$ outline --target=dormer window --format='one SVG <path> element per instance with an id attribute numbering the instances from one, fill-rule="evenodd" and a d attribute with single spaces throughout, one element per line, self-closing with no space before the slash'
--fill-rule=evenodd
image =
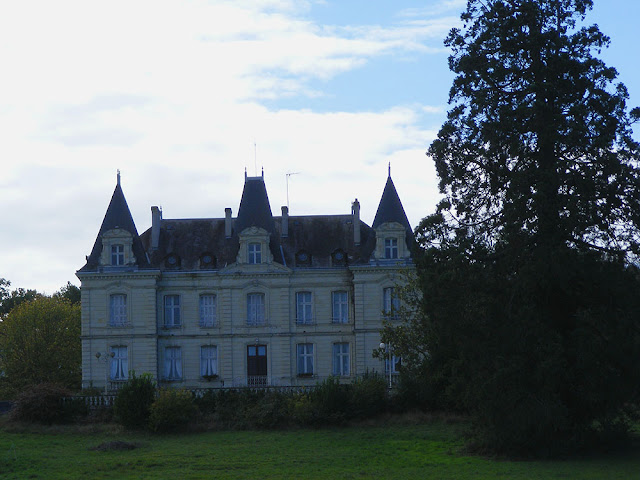
<path id="1" fill-rule="evenodd" d="M 335 266 L 341 266 L 346 264 L 347 259 L 346 254 L 343 250 L 339 249 L 337 249 L 331 254 L 332 260 L 332 264 Z"/>
<path id="2" fill-rule="evenodd" d="M 398 259 L 398 242 L 397 238 L 385 238 L 384 251 L 384 258 L 389 259 Z"/>
<path id="3" fill-rule="evenodd" d="M 303 266 L 307 266 L 311 265 L 311 255 L 307 252 L 303 250 L 304 251 L 299 251 L 296 255 L 296 264 L 299 265 Z"/>
<path id="4" fill-rule="evenodd" d="M 205 253 L 201 255 L 200 260 L 200 268 L 203 269 L 211 269 L 215 267 L 216 261 L 215 257 L 211 254 L 209 253 Z"/>
<path id="5" fill-rule="evenodd" d="M 258 264 L 262 263 L 262 259 L 261 244 L 259 243 L 249 243 L 247 253 L 248 251 L 248 264 Z"/>
<path id="6" fill-rule="evenodd" d="M 239 234 L 239 248 L 236 260 L 238 264 L 253 265 L 267 265 L 273 263 L 273 256 L 269 248 L 270 236 L 269 232 L 259 227 L 252 226 L 243 230 Z"/>
<path id="7" fill-rule="evenodd" d="M 115 266 L 119 266 L 124 265 L 124 245 L 121 244 L 111 245 L 111 265 Z"/>
<path id="8" fill-rule="evenodd" d="M 176 269 L 180 267 L 180 258 L 178 255 L 174 254 L 169 254 L 165 259 L 165 266 L 168 268 L 172 269 Z"/>
<path id="9" fill-rule="evenodd" d="M 117 267 L 132 266 L 136 264 L 136 258 L 133 252 L 133 235 L 126 230 L 117 227 L 106 231 L 101 235 L 102 247 L 99 262 L 99 266 L 110 267 Z"/>

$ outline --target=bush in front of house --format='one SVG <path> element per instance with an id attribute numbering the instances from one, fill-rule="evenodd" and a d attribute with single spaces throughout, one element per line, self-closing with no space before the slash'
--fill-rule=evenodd
<path id="1" fill-rule="evenodd" d="M 362 419 L 375 417 L 383 413 L 388 410 L 387 385 L 386 379 L 382 375 L 369 373 L 357 378 L 350 386 L 350 417 L 356 419 Z"/>
<path id="2" fill-rule="evenodd" d="M 163 388 L 159 390 L 158 396 L 150 407 L 148 427 L 155 432 L 171 432 L 185 429 L 189 423 L 193 420 L 197 412 L 197 408 L 193 400 L 193 396 L 190 391 L 182 389 Z"/>
<path id="3" fill-rule="evenodd" d="M 156 393 L 156 387 L 150 374 L 144 374 L 140 376 L 136 376 L 135 372 L 131 372 L 131 376 L 119 390 L 114 402 L 114 413 L 117 421 L 127 428 L 143 428 L 147 426 L 149 420 L 150 408 L 155 399 Z"/>
<path id="4" fill-rule="evenodd" d="M 16 397 L 13 409 L 11 411 L 10 416 L 11 420 L 50 425 L 56 423 L 63 423 L 72 419 L 74 413 L 80 413 L 73 411 L 83 408 L 71 400 L 72 406 L 63 404 L 63 398 L 69 397 L 70 393 L 64 386 L 54 383 L 40 383 L 25 387 Z"/>

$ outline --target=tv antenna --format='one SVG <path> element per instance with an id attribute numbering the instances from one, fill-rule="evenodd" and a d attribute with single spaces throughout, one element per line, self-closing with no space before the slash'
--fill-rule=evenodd
<path id="1" fill-rule="evenodd" d="M 302 172 L 287 172 L 286 175 L 286 184 L 287 204 L 287 210 L 289 207 L 289 178 L 290 176 L 299 174 Z"/>

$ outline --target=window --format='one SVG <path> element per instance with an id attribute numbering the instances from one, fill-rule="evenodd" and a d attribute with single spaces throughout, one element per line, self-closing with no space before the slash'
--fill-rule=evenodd
<path id="1" fill-rule="evenodd" d="M 268 385 L 267 374 L 267 345 L 249 345 L 247 348 L 247 384 L 251 387 L 264 387 Z"/>
<path id="2" fill-rule="evenodd" d="M 164 378 L 167 380 L 180 380 L 182 376 L 181 348 L 172 346 L 173 347 L 165 347 L 164 370 Z"/>
<path id="3" fill-rule="evenodd" d="M 391 373 L 394 374 L 399 374 L 401 366 L 402 366 L 402 360 L 400 356 L 398 356 L 392 355 L 391 368 Z M 385 359 L 385 373 L 389 375 L 389 361 L 388 357 L 386 358 Z"/>
<path id="4" fill-rule="evenodd" d="M 296 322 L 300 324 L 309 324 L 313 322 L 312 313 L 312 296 L 311 292 L 296 292 Z"/>
<path id="5" fill-rule="evenodd" d="M 251 293 L 247 295 L 247 324 L 251 326 L 264 325 L 265 323 L 265 298 L 264 294 L 260 293 Z"/>
<path id="6" fill-rule="evenodd" d="M 200 359 L 200 375 L 203 377 L 207 377 L 217 375 L 217 347 L 212 345 L 208 345 L 206 346 L 201 346 Z"/>
<path id="7" fill-rule="evenodd" d="M 309 343 L 302 344 L 297 344 L 297 371 L 298 375 L 311 375 L 314 373 L 313 364 L 313 344 Z"/>
<path id="8" fill-rule="evenodd" d="M 384 257 L 387 259 L 398 259 L 398 242 L 397 238 L 385 238 L 385 246 Z"/>
<path id="9" fill-rule="evenodd" d="M 164 327 L 179 327 L 181 324 L 180 299 L 180 295 L 168 295 L 164 297 Z"/>
<path id="10" fill-rule="evenodd" d="M 248 264 L 261 264 L 261 243 L 248 243 Z"/>
<path id="11" fill-rule="evenodd" d="M 216 326 L 216 312 L 217 302 L 216 295 L 210 294 L 200 295 L 199 303 L 200 321 L 200 327 L 212 327 Z"/>
<path id="12" fill-rule="evenodd" d="M 333 375 L 340 376 L 350 376 L 349 343 L 334 343 L 333 346 Z"/>
<path id="13" fill-rule="evenodd" d="M 117 244 L 111 246 L 111 265 L 116 266 L 124 265 L 124 245 Z"/>
<path id="14" fill-rule="evenodd" d="M 123 326 L 127 325 L 127 307 L 126 302 L 127 296 L 124 294 L 114 294 L 110 296 L 110 307 L 109 326 Z"/>
<path id="15" fill-rule="evenodd" d="M 346 291 L 337 291 L 332 293 L 332 319 L 333 323 L 348 323 L 349 319 L 348 314 L 348 295 Z"/>
<path id="16" fill-rule="evenodd" d="M 395 293 L 395 287 L 388 287 L 383 289 L 383 310 L 386 316 L 393 319 L 397 318 L 397 311 L 400 306 L 400 302 Z"/>
<path id="17" fill-rule="evenodd" d="M 113 346 L 109 349 L 112 356 L 110 359 L 110 379 L 114 381 L 123 381 L 128 379 L 128 352 L 126 346 Z"/>

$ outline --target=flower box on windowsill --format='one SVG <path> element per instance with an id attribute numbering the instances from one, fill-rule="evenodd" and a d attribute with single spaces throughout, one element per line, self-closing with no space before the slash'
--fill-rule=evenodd
<path id="1" fill-rule="evenodd" d="M 303 378 L 311 378 L 315 375 L 312 373 L 300 373 L 296 375 L 298 376 L 296 377 Z"/>
<path id="2" fill-rule="evenodd" d="M 217 379 L 218 377 L 218 375 L 216 374 L 212 375 L 204 375 L 203 374 L 202 379 L 209 382 Z"/>

